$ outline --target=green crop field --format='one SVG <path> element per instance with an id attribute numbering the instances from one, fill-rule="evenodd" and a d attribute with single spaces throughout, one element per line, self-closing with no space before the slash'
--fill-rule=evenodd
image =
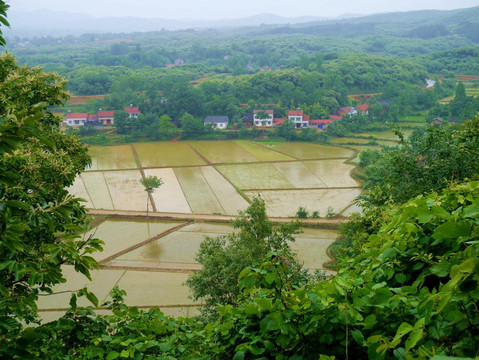
<path id="1" fill-rule="evenodd" d="M 274 147 L 274 149 L 290 156 L 301 160 L 312 159 L 340 158 L 348 158 L 355 154 L 351 150 L 339 147 L 322 145 L 313 144 L 309 143 L 305 143 L 287 142 Z"/>

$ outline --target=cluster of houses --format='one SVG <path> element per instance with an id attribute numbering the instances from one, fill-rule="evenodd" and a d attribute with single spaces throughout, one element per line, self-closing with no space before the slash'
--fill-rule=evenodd
<path id="1" fill-rule="evenodd" d="M 101 127 L 103 126 L 114 125 L 114 111 L 105 111 L 100 108 L 97 113 L 93 114 L 85 113 L 73 113 L 70 111 L 67 113 L 65 121 L 66 125 L 71 127 L 86 126 Z M 129 117 L 136 117 L 140 114 L 139 107 L 134 107 L 131 103 L 130 106 L 123 109 L 129 114 Z"/>
<path id="2" fill-rule="evenodd" d="M 341 108 L 334 114 L 329 115 L 327 119 L 312 119 L 300 109 L 288 111 L 287 118 L 274 118 L 274 110 L 256 110 L 252 113 L 246 114 L 242 119 L 243 124 L 247 127 L 253 127 L 253 126 L 266 128 L 271 127 L 277 127 L 281 125 L 288 119 L 294 123 L 297 129 L 306 128 L 313 128 L 325 130 L 329 124 L 337 120 L 341 120 L 345 116 L 352 116 L 358 114 L 368 115 L 369 104 L 362 104 L 355 107 L 350 106 Z M 64 121 L 66 125 L 71 127 L 86 126 L 101 127 L 110 125 L 114 125 L 114 111 L 104 111 L 100 109 L 96 114 L 82 113 L 74 113 L 68 112 Z M 226 129 L 229 124 L 229 120 L 227 116 L 209 116 L 204 119 L 204 125 L 209 124 L 217 129 Z M 131 117 L 137 117 L 141 113 L 138 107 L 131 106 L 123 108 Z"/>
<path id="3" fill-rule="evenodd" d="M 287 118 L 274 118 L 274 110 L 254 110 L 254 112 L 243 116 L 242 121 L 246 127 L 252 127 L 253 125 L 257 127 L 277 127 L 283 124 L 288 119 L 294 123 L 297 129 L 306 128 L 315 128 L 324 130 L 330 124 L 336 120 L 340 120 L 345 116 L 352 116 L 357 114 L 368 115 L 369 105 L 365 104 L 360 104 L 356 108 L 351 106 L 340 108 L 336 114 L 329 115 L 327 119 L 310 119 L 310 116 L 303 113 L 303 110 L 298 109 L 288 111 Z M 210 124 L 217 129 L 226 129 L 229 122 L 228 116 L 209 116 L 204 119 L 204 124 Z"/>

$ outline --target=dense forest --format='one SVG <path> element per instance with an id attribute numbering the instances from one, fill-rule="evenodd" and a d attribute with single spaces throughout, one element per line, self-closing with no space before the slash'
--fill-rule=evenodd
<path id="1" fill-rule="evenodd" d="M 41 59 L 39 54 L 18 51 L 18 59 L 8 52 L 0 55 L 0 315 L 0 357 L 7 359 L 291 359 L 475 359 L 479 353 L 479 119 L 474 97 L 466 96 L 463 84 L 456 85 L 453 68 L 474 71 L 475 48 L 447 50 L 435 59 L 435 66 L 446 66 L 442 74 L 427 69 L 427 57 L 396 58 L 346 52 L 322 53 L 297 52 L 291 57 L 298 62 L 282 70 L 232 74 L 233 69 L 201 61 L 168 69 L 126 64 L 115 66 L 72 62 L 71 67 L 51 64 L 55 51 L 38 62 L 70 78 L 70 86 L 60 75 L 21 65 Z M 165 316 L 159 309 L 144 310 L 124 305 L 125 292 L 116 287 L 108 302 L 100 305 L 95 295 L 85 289 L 71 295 L 70 310 L 56 322 L 40 323 L 36 301 L 64 281 L 61 265 L 68 264 L 87 277 L 98 264 L 90 255 L 102 249 L 100 239 L 79 237 L 91 225 L 84 206 L 65 190 L 91 161 L 78 136 L 60 130 L 60 119 L 52 113 L 68 99 L 67 87 L 76 92 L 111 94 L 93 105 L 120 109 L 132 101 L 142 107 L 144 118 L 138 126 L 161 124 L 169 132 L 173 119 L 182 126 L 211 111 L 231 111 L 233 117 L 240 115 L 241 104 L 278 104 L 278 113 L 293 106 L 305 106 L 321 115 L 349 102 L 349 91 L 376 91 L 395 105 L 398 112 L 436 109 L 436 100 L 449 93 L 455 98 L 440 111 L 464 118 L 455 125 L 420 128 L 407 140 L 398 132 L 401 142 L 397 148 L 386 148 L 379 153 L 363 152 L 360 165 L 368 191 L 359 199 L 364 214 L 357 214 L 341 229 L 341 237 L 334 247 L 336 275 L 326 280 L 322 274 L 311 274 L 296 262 L 290 246 L 301 225 L 296 222 L 275 226 L 266 216 L 265 205 L 259 197 L 234 221 L 235 234 L 204 242 L 197 258 L 203 269 L 187 280 L 196 298 L 206 303 L 202 316 L 184 319 Z M 438 45 L 454 31 L 462 41 L 474 41 L 460 30 L 467 13 L 457 10 L 444 17 L 441 12 L 427 14 L 444 27 L 418 29 L 416 12 L 408 21 L 394 16 L 388 36 L 439 34 Z M 422 91 L 421 80 L 430 75 L 444 75 L 433 90 Z M 127 57 L 136 45 L 124 43 L 125 54 L 111 55 L 112 49 L 97 49 L 93 54 Z M 352 118 L 343 124 L 353 129 L 377 118 Z M 8 27 L 6 3 L 0 0 L 0 22 Z M 93 306 L 78 307 L 77 298 L 87 297 Z M 361 25 L 365 33 L 386 25 Z M 470 56 L 451 61 L 450 52 Z M 93 311 L 98 305 L 110 311 L 105 314 Z M 69 51 L 56 53 L 59 59 L 74 48 L 61 45 Z M 308 27 L 290 27 L 307 32 Z M 92 87 L 78 91 L 84 83 Z M 90 59 L 85 46 L 84 59 Z M 0 32 L 0 46 L 5 42 Z"/>

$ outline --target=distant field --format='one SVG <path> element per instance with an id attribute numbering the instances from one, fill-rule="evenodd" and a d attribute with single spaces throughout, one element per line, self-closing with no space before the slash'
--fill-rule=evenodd
<path id="1" fill-rule="evenodd" d="M 367 144 L 373 141 L 375 139 L 368 139 L 349 137 L 337 137 L 339 138 L 334 138 L 331 142 L 334 144 Z"/>
<path id="2" fill-rule="evenodd" d="M 148 198 L 148 209 L 164 213 L 237 215 L 238 211 L 246 209 L 253 195 L 261 194 L 268 198 L 269 215 L 276 216 L 294 215 L 303 200 L 312 207 L 317 200 L 318 206 L 326 203 L 344 208 L 355 198 L 349 194 L 361 192 L 359 185 L 350 175 L 353 166 L 344 162 L 354 156 L 354 150 L 336 146 L 328 146 L 309 143 L 280 143 L 270 146 L 248 141 L 194 141 L 182 142 L 137 143 L 117 146 L 92 146 L 89 151 L 93 158 L 91 167 L 81 174 L 69 189 L 74 195 L 85 199 L 87 208 L 118 210 L 147 211 L 147 195 L 139 181 L 142 176 L 158 176 L 165 183 L 152 194 L 152 204 Z M 328 200 L 330 195 L 332 200 L 337 189 L 346 187 L 356 191 L 337 190 L 338 202 Z M 323 189 L 327 192 L 316 193 L 312 189 Z"/>
<path id="3" fill-rule="evenodd" d="M 286 142 L 272 148 L 273 149 L 300 160 L 315 159 L 338 158 L 348 158 L 355 154 L 351 150 L 343 148 L 331 146 L 323 145 L 319 145 L 310 143 L 306 143 Z"/>
<path id="4" fill-rule="evenodd" d="M 373 132 L 359 133 L 355 135 L 359 136 L 368 137 L 372 136 L 376 139 L 380 140 L 399 141 L 399 139 L 397 135 L 392 131 L 383 131 L 381 132 Z M 406 139 L 413 131 L 413 129 L 403 129 L 401 130 Z"/>
<path id="5" fill-rule="evenodd" d="M 333 208 L 335 213 L 339 213 L 344 209 L 348 207 L 351 203 L 361 192 L 360 188 L 352 189 L 335 189 L 331 190 L 327 189 L 301 190 L 302 189 L 292 190 L 251 191 L 245 192 L 248 196 L 252 197 L 258 195 L 266 202 L 268 216 L 290 217 L 294 217 L 299 207 L 303 206 L 309 211 L 320 211 L 320 216 L 325 216 L 326 212 L 329 207 Z"/>
<path id="6" fill-rule="evenodd" d="M 408 116 L 400 117 L 399 121 L 400 123 L 403 122 L 407 123 L 412 122 L 425 123 L 426 119 L 426 117 L 422 115 L 410 115 L 412 116 Z"/>
<path id="7" fill-rule="evenodd" d="M 71 97 L 68 102 L 68 105 L 81 105 L 85 104 L 90 101 L 98 99 L 104 100 L 105 95 L 93 95 L 91 96 L 71 96 Z"/>
<path id="8" fill-rule="evenodd" d="M 261 161 L 280 161 L 295 160 L 291 157 L 268 148 L 260 144 L 248 141 L 242 140 L 238 140 L 234 142 L 239 145 L 254 156 Z"/>
<path id="9" fill-rule="evenodd" d="M 235 142 L 229 141 L 190 141 L 189 143 L 208 160 L 212 163 L 232 163 L 255 162 L 260 161 L 256 157 Z"/>
<path id="10" fill-rule="evenodd" d="M 138 155 L 140 162 L 143 167 L 174 167 L 181 166 L 206 165 L 206 161 L 201 158 L 186 142 L 151 142 L 147 143 L 135 143 L 133 145 Z"/>
<path id="11" fill-rule="evenodd" d="M 138 168 L 134 156 L 133 151 L 130 145 L 119 145 L 115 146 L 89 146 L 89 152 L 92 158 L 92 165 L 86 170 L 105 170 L 128 169 L 133 169 Z"/>

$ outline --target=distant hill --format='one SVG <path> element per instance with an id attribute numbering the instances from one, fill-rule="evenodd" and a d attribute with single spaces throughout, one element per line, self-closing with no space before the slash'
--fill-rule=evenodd
<path id="1" fill-rule="evenodd" d="M 331 19 L 310 16 L 296 17 L 283 17 L 272 14 L 263 14 L 237 19 L 210 20 L 192 19 L 184 19 L 180 20 L 160 18 L 114 17 L 108 17 L 98 18 L 84 14 L 43 10 L 39 10 L 34 12 L 12 11 L 8 14 L 9 21 L 12 25 L 11 29 L 5 29 L 5 35 L 10 36 L 22 36 L 20 37 L 78 35 L 86 33 L 120 33 L 143 32 L 164 30 L 175 30 L 193 28 L 211 28 L 252 26 L 280 24 L 294 24 Z M 350 14 L 345 17 L 354 17 L 359 15 Z M 334 19 L 342 19 L 346 16 L 341 16 Z"/>

